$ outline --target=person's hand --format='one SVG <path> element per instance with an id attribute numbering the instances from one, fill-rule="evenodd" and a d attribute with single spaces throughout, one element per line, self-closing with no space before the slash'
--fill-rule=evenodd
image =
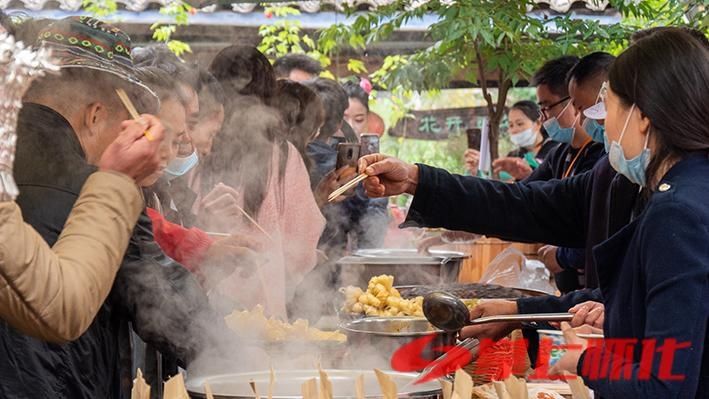
<path id="1" fill-rule="evenodd" d="M 556 254 L 557 254 L 558 247 L 551 245 L 546 245 L 541 247 L 538 251 L 538 255 L 540 260 L 545 266 L 549 271 L 550 273 L 555 274 L 559 273 L 563 271 L 557 260 Z"/>
<path id="2" fill-rule="evenodd" d="M 155 173 L 160 165 L 160 155 L 158 150 L 164 137 L 164 128 L 158 118 L 147 114 L 142 116 L 137 120 L 129 120 L 121 123 L 121 131 L 114 141 L 106 148 L 99 161 L 98 166 L 100 170 L 107 170 L 119 172 L 128 176 L 137 182 Z M 146 138 L 146 133 L 151 139 Z"/>
<path id="3" fill-rule="evenodd" d="M 524 159 L 515 157 L 506 157 L 495 160 L 492 165 L 494 173 L 498 174 L 502 171 L 507 172 L 517 180 L 522 180 L 531 175 L 533 170 Z"/>
<path id="4" fill-rule="evenodd" d="M 592 301 L 588 301 L 577 305 L 569 309 L 569 313 L 575 314 L 571 322 L 571 327 L 578 327 L 584 325 L 588 325 L 593 327 L 602 329 L 604 322 L 604 304 Z"/>
<path id="5" fill-rule="evenodd" d="M 263 250 L 264 244 L 250 236 L 239 234 L 234 234 L 227 237 L 214 241 L 205 254 L 203 262 L 205 267 L 202 268 L 202 273 L 207 281 L 219 282 L 237 270 L 240 272 L 240 276 L 247 277 L 253 274 L 255 270 L 262 262 L 262 258 L 257 253 Z"/>
<path id="6" fill-rule="evenodd" d="M 566 351 L 559 361 L 549 370 L 549 375 L 553 377 L 557 376 L 561 378 L 566 373 L 577 374 L 577 367 L 581 355 L 588 346 L 588 341 L 577 336 L 577 332 L 566 322 L 562 322 L 561 325 L 567 347 Z"/>
<path id="7" fill-rule="evenodd" d="M 219 182 L 201 201 L 201 209 L 207 214 L 211 216 L 228 218 L 240 215 L 241 213 L 238 203 L 238 199 L 240 195 L 235 189 Z"/>
<path id="8" fill-rule="evenodd" d="M 198 215 L 200 225 L 204 226 L 207 230 L 218 231 L 232 231 L 237 224 L 242 214 L 239 205 L 240 194 L 233 188 L 223 184 L 219 183 L 200 201 Z"/>
<path id="9" fill-rule="evenodd" d="M 328 198 L 331 193 L 336 190 L 356 176 L 357 172 L 355 169 L 350 166 L 344 166 L 337 170 L 334 170 L 325 175 L 315 188 L 314 196 L 319 209 L 328 204 Z M 347 191 L 331 202 L 337 203 L 345 200 L 349 194 Z"/>
<path id="10" fill-rule="evenodd" d="M 521 327 L 521 324 L 517 322 L 499 322 L 495 323 L 489 323 L 464 327 L 460 333 L 461 338 L 467 338 L 472 337 L 480 339 L 491 339 L 495 341 L 499 340 L 507 336 L 514 330 Z M 501 300 L 489 300 L 481 303 L 471 310 L 470 315 L 471 320 L 486 316 L 518 314 L 518 309 L 515 301 Z"/>
<path id="11" fill-rule="evenodd" d="M 464 160 L 466 168 L 471 175 L 476 175 L 479 167 L 480 153 L 478 150 L 471 149 L 467 149 L 464 154 Z"/>
<path id="12" fill-rule="evenodd" d="M 359 172 L 367 174 L 369 177 L 364 182 L 364 186 L 368 196 L 374 198 L 398 195 L 403 193 L 414 194 L 418 183 L 418 166 L 410 164 L 395 158 L 380 154 L 370 154 L 359 159 Z"/>

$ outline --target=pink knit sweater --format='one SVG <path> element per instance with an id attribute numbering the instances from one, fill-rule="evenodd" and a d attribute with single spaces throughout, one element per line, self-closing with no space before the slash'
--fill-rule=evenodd
<path id="1" fill-rule="evenodd" d="M 237 301 L 246 309 L 250 309 L 259 304 L 263 305 L 268 315 L 286 319 L 286 304 L 292 297 L 296 286 L 302 281 L 303 277 L 315 267 L 317 260 L 316 249 L 325 224 L 325 220 L 317 205 L 310 187 L 309 176 L 303 161 L 296 148 L 289 143 L 288 150 L 288 158 L 283 181 L 278 185 L 278 173 L 272 173 L 268 186 L 268 190 L 260 209 L 257 221 L 272 237 L 272 242 L 249 222 L 242 219 L 234 229 L 242 233 L 249 231 L 253 236 L 263 240 L 265 249 L 263 253 L 265 263 L 258 268 L 257 272 L 246 278 L 237 273 L 231 275 L 217 287 L 220 293 Z M 272 160 L 272 171 L 277 171 L 279 162 L 278 151 L 274 149 Z"/>

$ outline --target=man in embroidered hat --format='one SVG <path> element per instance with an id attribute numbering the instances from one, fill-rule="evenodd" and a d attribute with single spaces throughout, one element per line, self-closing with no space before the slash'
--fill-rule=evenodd
<path id="1" fill-rule="evenodd" d="M 61 345 L 50 345 L 17 331 L 3 321 L 0 325 L 0 398 L 123 398 L 129 396 L 131 380 L 131 349 L 129 334 L 131 326 L 141 338 L 163 352 L 181 359 L 183 367 L 198 354 L 207 352 L 217 344 L 216 335 L 226 336 L 226 327 L 211 311 L 202 290 L 186 269 L 165 256 L 153 239 L 150 221 L 143 212 L 130 240 L 109 296 L 88 330 L 74 341 Z M 151 90 L 136 77 L 130 54 L 130 38 L 118 29 L 95 19 L 86 17 L 70 17 L 55 22 L 40 33 L 39 43 L 55 52 L 62 74 L 45 77 L 33 83 L 24 99 L 25 103 L 19 115 L 15 178 L 21 193 L 17 200 L 26 221 L 35 228 L 49 245 L 53 245 L 64 228 L 65 223 L 88 176 L 95 172 L 107 147 L 127 125 L 134 124 L 116 93 L 116 89 L 124 89 L 140 111 L 153 111 L 158 104 Z M 159 123 L 153 115 L 143 114 L 138 122 L 148 127 Z"/>

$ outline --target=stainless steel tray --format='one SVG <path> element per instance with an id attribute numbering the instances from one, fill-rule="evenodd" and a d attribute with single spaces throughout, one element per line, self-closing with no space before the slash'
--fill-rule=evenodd
<path id="1" fill-rule="evenodd" d="M 204 397 L 204 384 L 207 380 L 216 398 L 232 398 L 251 399 L 255 397 L 249 385 L 251 381 L 255 382 L 259 393 L 262 397 L 268 392 L 270 371 L 261 371 L 246 373 L 225 374 L 196 378 L 187 379 L 186 386 L 191 396 L 200 398 Z M 374 372 L 370 370 L 325 370 L 332 384 L 334 399 L 355 398 L 355 379 L 360 375 L 364 375 L 364 389 L 366 398 L 382 398 L 382 394 Z M 319 372 L 315 370 L 294 370 L 290 371 L 276 371 L 273 392 L 273 399 L 295 399 L 302 398 L 301 387 L 304 382 L 313 378 L 319 378 Z M 440 386 L 436 381 L 417 385 L 412 384 L 418 374 L 386 371 L 393 379 L 399 389 L 399 397 L 434 398 L 440 395 Z"/>

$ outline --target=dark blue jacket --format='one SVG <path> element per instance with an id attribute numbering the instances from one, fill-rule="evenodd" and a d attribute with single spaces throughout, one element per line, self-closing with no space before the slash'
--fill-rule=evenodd
<path id="1" fill-rule="evenodd" d="M 669 338 L 691 342 L 691 348 L 676 353 L 673 374 L 685 374 L 683 383 L 653 380 L 640 383 L 631 381 L 622 382 L 592 381 L 587 382 L 605 398 L 707 398 L 709 394 L 709 357 L 705 352 L 709 296 L 709 161 L 703 153 L 687 159 L 674 167 L 663 180 L 672 188 L 654 195 L 644 213 L 624 229 L 622 219 L 630 216 L 628 204 L 608 203 L 609 191 L 613 191 L 615 180 L 609 172 L 607 161 L 602 161 L 593 171 L 565 180 L 512 185 L 469 177 L 455 176 L 441 170 L 420 165 L 419 184 L 407 219 L 420 225 L 489 234 L 522 241 L 541 241 L 563 246 L 578 247 L 609 232 L 621 230 L 594 252 L 606 307 L 606 333 L 608 337 Z M 599 297 L 587 289 L 558 299 L 546 297 L 535 308 L 560 306 L 566 310 L 570 304 Z M 466 204 L 466 211 L 461 211 L 460 204 Z"/>
<path id="2" fill-rule="evenodd" d="M 546 155 L 544 162 L 528 177 L 521 182 L 526 183 L 533 181 L 547 181 L 553 179 L 562 179 L 574 176 L 593 169 L 595 165 L 605 154 L 603 143 L 590 142 L 579 149 L 575 149 L 569 144 L 560 144 Z M 563 271 L 555 275 L 556 283 L 560 291 L 564 293 L 583 288 L 585 279 L 583 275 L 579 275 L 579 271 L 583 272 L 585 268 L 585 248 L 577 248 L 559 247 L 556 255 L 556 259 Z"/>
<path id="3" fill-rule="evenodd" d="M 676 351 L 670 374 L 684 376 L 684 381 L 669 381 L 661 379 L 659 375 L 661 356 L 656 351 L 650 378 L 643 381 L 637 379 L 642 351 L 641 345 L 636 346 L 631 363 L 632 379 L 591 379 L 584 375 L 587 384 L 605 398 L 709 398 L 709 359 L 706 348 L 708 342 L 707 327 L 709 310 L 709 158 L 703 153 L 693 155 L 676 164 L 664 177 L 641 215 L 605 242 L 594 249 L 600 285 L 606 307 L 604 329 L 606 338 L 621 338 L 654 339 L 658 348 L 668 340 L 673 339 L 691 346 Z M 583 363 L 595 355 L 610 356 L 618 360 L 609 349 L 600 349 L 585 353 L 579 365 L 579 373 L 583 368 Z"/>

